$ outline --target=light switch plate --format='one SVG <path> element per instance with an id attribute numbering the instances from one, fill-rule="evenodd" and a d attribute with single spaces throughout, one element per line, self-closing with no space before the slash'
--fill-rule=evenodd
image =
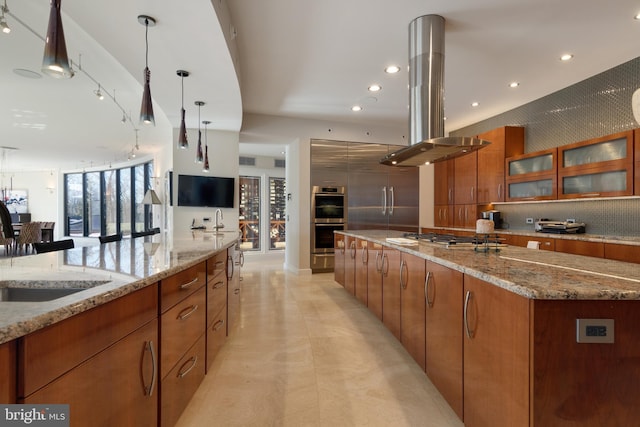
<path id="1" fill-rule="evenodd" d="M 577 334 L 576 338 L 578 343 L 614 343 L 614 319 L 577 319 L 576 325 L 577 329 Z"/>

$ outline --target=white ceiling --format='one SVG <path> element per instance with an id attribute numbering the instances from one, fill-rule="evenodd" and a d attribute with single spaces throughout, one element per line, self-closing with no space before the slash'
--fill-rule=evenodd
<path id="1" fill-rule="evenodd" d="M 212 121 L 211 129 L 241 130 L 243 112 L 362 123 L 407 124 L 407 91 L 408 23 L 417 16 L 439 13 L 446 18 L 445 99 L 448 132 L 529 102 L 639 56 L 640 21 L 632 19 L 640 10 L 637 0 L 596 1 L 574 0 L 430 0 L 322 0 L 192 0 L 187 3 L 165 0 L 120 0 L 104 1 L 62 0 L 62 9 L 69 56 L 77 63 L 81 53 L 82 68 L 103 85 L 133 117 L 133 124 L 121 125 L 122 112 L 108 98 L 99 103 L 92 92 L 98 87 L 80 71 L 72 80 L 28 79 L 13 74 L 14 67 L 39 71 L 44 43 L 8 15 L 7 20 L 13 30 L 10 35 L 0 34 L 0 145 L 19 148 L 6 151 L 0 166 L 6 170 L 82 168 L 125 160 L 135 143 L 134 126 L 139 128 L 139 155 L 150 155 L 171 140 L 172 128 L 179 126 L 180 82 L 174 71 L 185 68 L 193 74 L 184 81 L 188 127 L 198 127 L 196 100 L 206 101 L 200 119 Z M 159 22 L 149 30 L 149 68 L 157 123 L 153 128 L 138 126 L 144 56 L 144 28 L 136 21 L 139 14 L 151 15 Z M 7 0 L 10 11 L 43 36 L 46 30 L 49 5 L 46 0 Z M 241 153 L 262 155 L 282 152 L 282 146 L 247 140 L 241 133 Z M 239 57 L 239 83 L 223 35 L 235 31 Z M 227 1 L 233 26 L 220 25 L 211 2 Z M 393 62 L 403 68 L 397 75 L 386 75 L 382 69 Z M 372 82 L 384 88 L 374 96 L 366 91 Z M 565 64 L 557 57 L 568 51 L 576 57 Z M 355 114 L 349 108 L 358 102 L 364 110 Z M 512 80 L 522 84 L 514 90 L 507 86 Z M 471 108 L 473 100 L 481 104 Z"/>

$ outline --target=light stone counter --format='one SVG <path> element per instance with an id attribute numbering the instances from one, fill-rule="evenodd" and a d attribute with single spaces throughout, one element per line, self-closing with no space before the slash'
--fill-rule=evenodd
<path id="1" fill-rule="evenodd" d="M 398 245 L 387 242 L 387 238 L 402 237 L 404 233 L 393 231 L 360 230 L 341 233 L 391 246 L 488 282 L 530 299 L 574 299 L 597 300 L 640 300 L 640 264 L 635 264 L 590 257 L 510 246 L 501 247 L 499 252 L 475 252 L 473 246 L 451 246 L 448 250 L 444 245 L 421 241 L 413 245 Z"/>
<path id="2" fill-rule="evenodd" d="M 238 236 L 237 231 L 227 231 L 218 234 L 200 231 L 194 231 L 178 236 L 168 236 L 161 234 L 94 246 L 78 247 L 70 250 L 10 258 L 0 258 L 0 289 L 11 287 L 73 287 L 87 289 L 51 301 L 43 302 L 14 302 L 0 301 L 0 344 L 27 334 L 149 285 L 194 265 L 235 244 Z"/>

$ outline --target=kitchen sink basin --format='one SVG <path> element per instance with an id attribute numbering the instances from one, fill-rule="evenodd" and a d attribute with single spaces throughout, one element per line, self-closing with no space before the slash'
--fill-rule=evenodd
<path id="1" fill-rule="evenodd" d="M 52 282 L 48 283 L 44 286 L 29 286 L 24 283 L 5 285 L 0 284 L 0 302 L 40 302 L 51 301 L 75 293 L 80 292 L 101 284 L 108 283 L 108 281 L 85 281 L 81 282 Z"/>

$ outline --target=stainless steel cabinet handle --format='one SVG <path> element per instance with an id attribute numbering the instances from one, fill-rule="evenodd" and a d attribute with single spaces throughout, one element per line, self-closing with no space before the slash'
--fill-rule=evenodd
<path id="1" fill-rule="evenodd" d="M 389 265 L 388 258 L 387 254 L 383 254 L 382 271 L 383 275 L 386 276 L 388 275 Z"/>
<path id="2" fill-rule="evenodd" d="M 235 295 L 239 295 L 240 294 L 240 290 L 241 289 L 238 288 L 234 289 L 234 293 Z"/>
<path id="3" fill-rule="evenodd" d="M 404 276 L 404 272 L 407 271 L 407 265 L 405 260 L 402 260 L 400 266 L 400 287 L 401 285 L 402 289 L 406 289 L 407 287 L 408 278 L 407 277 L 407 281 L 403 280 Z"/>
<path id="4" fill-rule="evenodd" d="M 382 214 L 384 215 L 386 214 L 387 206 L 387 195 L 386 186 L 382 188 Z"/>
<path id="5" fill-rule="evenodd" d="M 240 251 L 240 265 L 241 267 L 244 266 L 244 252 L 242 251 Z"/>
<path id="6" fill-rule="evenodd" d="M 434 302 L 429 297 L 429 284 L 431 277 L 431 272 L 429 271 L 426 276 L 424 290 L 425 294 L 425 298 L 427 305 L 429 308 L 433 308 Z"/>
<path id="7" fill-rule="evenodd" d="M 196 365 L 198 360 L 198 356 L 193 356 L 183 364 L 179 371 L 177 375 L 178 378 L 184 378 Z M 186 370 L 182 370 L 188 363 L 192 363 L 191 364 Z"/>
<path id="8" fill-rule="evenodd" d="M 366 246 L 362 246 L 362 254 L 361 256 L 362 264 L 366 265 L 368 261 L 368 255 Z"/>
<path id="9" fill-rule="evenodd" d="M 227 266 L 231 266 L 231 271 L 229 274 L 228 267 L 227 268 L 228 279 L 230 280 L 233 278 L 234 274 L 234 267 L 233 258 L 230 256 L 229 255 L 227 259 L 228 261 Z"/>
<path id="10" fill-rule="evenodd" d="M 464 307 L 463 311 L 464 317 L 464 325 L 466 334 L 469 339 L 473 339 L 474 335 L 474 331 L 469 328 L 468 317 L 468 311 L 470 299 L 472 298 L 472 293 L 471 291 L 467 291 L 465 297 Z"/>
<path id="11" fill-rule="evenodd" d="M 442 208 L 439 208 L 438 211 L 438 219 L 441 220 L 442 220 Z"/>
<path id="12" fill-rule="evenodd" d="M 448 201 L 451 202 L 452 202 L 453 196 L 452 198 L 453 190 L 454 189 L 450 188 L 448 190 Z"/>
<path id="13" fill-rule="evenodd" d="M 394 188 L 392 185 L 389 189 L 390 196 L 390 200 L 389 215 L 393 215 L 395 202 L 394 189 Z"/>
<path id="14" fill-rule="evenodd" d="M 178 315 L 177 319 L 182 321 L 183 320 L 187 319 L 189 317 L 198 309 L 198 305 L 193 305 L 190 307 L 188 307 L 181 311 Z"/>
<path id="15" fill-rule="evenodd" d="M 198 282 L 198 277 L 197 277 L 189 282 L 185 283 L 181 285 L 180 284 L 180 289 L 183 290 L 188 288 L 194 284 Z"/>
<path id="16" fill-rule="evenodd" d="M 498 199 L 501 199 L 502 197 L 502 183 L 500 183 L 498 184 L 497 193 Z"/>
<path id="17" fill-rule="evenodd" d="M 382 259 L 380 251 L 376 251 L 376 256 L 375 261 L 376 271 L 380 273 L 382 273 L 382 262 L 379 263 L 379 260 L 383 260 Z"/>
<path id="18" fill-rule="evenodd" d="M 350 247 L 350 255 L 351 259 L 355 259 L 357 249 L 356 248 L 355 244 L 355 240 L 351 242 Z"/>
<path id="19" fill-rule="evenodd" d="M 213 325 L 212 329 L 213 331 L 217 331 L 218 329 L 224 325 L 224 320 L 219 320 Z"/>
<path id="20" fill-rule="evenodd" d="M 152 370 L 152 374 L 151 383 L 148 387 L 144 387 L 146 397 L 147 396 L 152 396 L 154 388 L 155 388 L 157 371 L 156 360 L 156 356 L 153 341 L 148 341 L 144 348 L 144 352 L 149 351 L 151 356 Z"/>
<path id="21" fill-rule="evenodd" d="M 212 289 L 217 290 L 215 289 L 219 289 L 224 286 L 224 282 L 223 281 L 219 281 L 212 285 Z"/>
<path id="22" fill-rule="evenodd" d="M 475 194 L 475 187 L 473 186 L 472 185 L 470 194 L 471 200 L 472 201 L 474 201 L 475 197 L 474 192 Z"/>

